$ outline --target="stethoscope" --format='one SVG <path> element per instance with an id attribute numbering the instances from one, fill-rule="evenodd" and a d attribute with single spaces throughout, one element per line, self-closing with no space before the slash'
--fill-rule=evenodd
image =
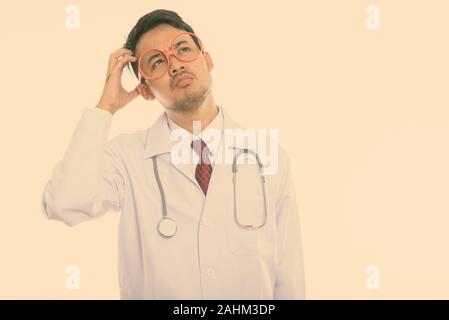
<path id="1" fill-rule="evenodd" d="M 262 173 L 264 168 L 260 161 L 257 153 L 251 150 L 244 148 L 246 149 L 239 149 L 233 159 L 232 169 L 233 175 L 233 187 L 234 209 L 234 219 L 236 224 L 241 228 L 247 230 L 254 230 L 263 227 L 267 221 L 267 210 L 265 186 L 265 178 Z M 236 190 L 237 164 L 238 157 L 242 154 L 248 154 L 248 153 L 252 154 L 257 160 L 263 195 L 264 211 L 264 222 L 257 226 L 251 224 L 247 225 L 240 223 L 237 212 Z M 167 208 L 164 190 L 161 181 L 158 168 L 157 156 L 153 156 L 153 170 L 161 197 L 162 209 L 162 218 L 158 224 L 158 231 L 161 236 L 165 238 L 171 238 L 176 234 L 177 228 L 176 222 L 167 216 Z"/>

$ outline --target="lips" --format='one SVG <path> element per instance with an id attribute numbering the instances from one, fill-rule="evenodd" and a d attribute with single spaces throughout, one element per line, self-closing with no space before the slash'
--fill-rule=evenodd
<path id="1" fill-rule="evenodd" d="M 189 76 L 185 76 L 180 78 L 176 81 L 176 86 L 178 87 L 182 87 L 186 85 L 191 83 L 193 79 L 193 78 Z"/>

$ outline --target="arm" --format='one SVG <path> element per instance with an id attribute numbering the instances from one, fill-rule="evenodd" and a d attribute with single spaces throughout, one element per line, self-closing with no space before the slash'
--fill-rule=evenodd
<path id="1" fill-rule="evenodd" d="M 278 238 L 277 273 L 274 295 L 274 299 L 278 300 L 295 299 L 305 299 L 305 290 L 304 267 L 303 254 L 300 224 L 294 184 L 293 182 L 289 159 L 285 155 L 285 167 L 281 189 L 280 196 L 276 204 Z"/>
<path id="2" fill-rule="evenodd" d="M 108 64 L 105 83 L 101 97 L 96 107 L 86 109 L 77 127 L 64 157 L 55 167 L 51 178 L 46 184 L 42 193 L 42 210 L 47 218 L 63 221 L 70 226 L 76 225 L 83 221 L 100 217 L 109 210 L 120 211 L 120 203 L 124 193 L 124 179 L 120 172 L 125 172 L 119 157 L 114 151 L 114 141 L 106 142 L 113 114 L 125 106 L 139 95 L 145 86 L 141 83 L 133 90 L 128 92 L 122 85 L 121 78 L 124 66 L 128 63 L 137 60 L 132 51 L 126 48 L 120 48 L 111 54 Z"/>
<path id="3" fill-rule="evenodd" d="M 107 138 L 112 120 L 112 113 L 99 108 L 86 108 L 77 126 L 63 159 L 56 164 L 50 180 L 46 183 L 42 194 L 42 209 L 45 216 L 49 219 L 60 220 L 71 227 L 83 221 L 100 217 L 109 210 L 120 211 L 120 201 L 124 191 L 124 181 L 121 174 L 123 171 L 121 162 L 113 150 L 113 141 L 108 143 Z"/>

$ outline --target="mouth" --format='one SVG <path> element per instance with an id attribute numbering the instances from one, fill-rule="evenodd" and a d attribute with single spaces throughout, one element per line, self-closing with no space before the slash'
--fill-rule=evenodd
<path id="1" fill-rule="evenodd" d="M 185 77 L 183 77 L 177 80 L 175 86 L 181 88 L 188 87 L 186 86 L 190 85 L 193 80 L 193 78 L 189 76 Z"/>

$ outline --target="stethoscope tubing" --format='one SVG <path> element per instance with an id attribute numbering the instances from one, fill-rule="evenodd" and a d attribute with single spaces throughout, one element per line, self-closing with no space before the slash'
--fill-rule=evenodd
<path id="1" fill-rule="evenodd" d="M 258 229 L 262 227 L 266 224 L 267 220 L 267 205 L 266 201 L 265 178 L 263 172 L 264 167 L 261 163 L 257 153 L 252 150 L 246 149 L 240 149 L 234 157 L 232 166 L 233 180 L 234 211 L 234 219 L 236 224 L 241 228 L 248 230 L 253 230 Z M 261 179 L 261 183 L 263 195 L 264 209 L 264 220 L 262 224 L 258 226 L 241 224 L 238 219 L 236 187 L 237 171 L 238 171 L 237 164 L 238 157 L 242 154 L 247 154 L 249 153 L 256 157 L 259 169 L 259 174 Z M 156 180 L 161 197 L 162 218 L 158 225 L 158 230 L 159 234 L 165 238 L 171 238 L 176 232 L 176 222 L 172 219 L 168 217 L 166 201 L 164 189 L 162 185 L 159 173 L 158 167 L 157 156 L 153 156 L 153 169 Z M 167 220 L 172 220 L 170 221 L 174 226 L 174 231 L 171 233 L 165 233 L 161 230 L 161 226 L 164 221 L 167 222 Z"/>

